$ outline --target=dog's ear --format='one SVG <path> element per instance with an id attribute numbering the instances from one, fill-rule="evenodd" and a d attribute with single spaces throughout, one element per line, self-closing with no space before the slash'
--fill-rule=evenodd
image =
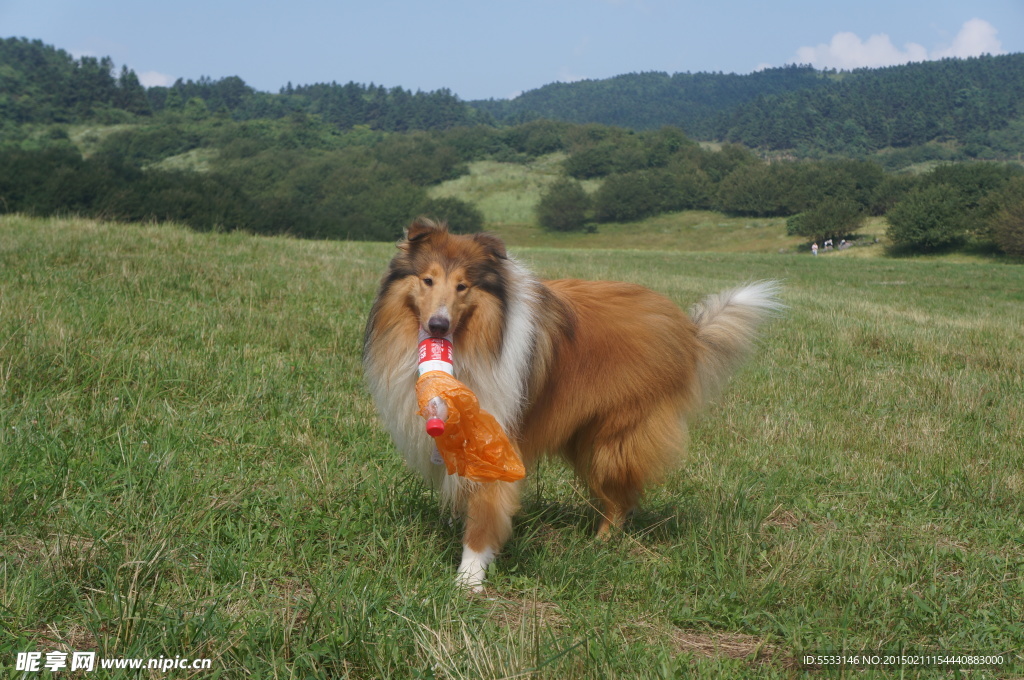
<path id="1" fill-rule="evenodd" d="M 507 259 L 507 254 L 505 245 L 499 237 L 488 233 L 478 233 L 473 236 L 475 242 L 482 246 L 487 254 L 497 259 Z"/>
<path id="2" fill-rule="evenodd" d="M 435 234 L 446 233 L 448 230 L 446 222 L 435 222 L 425 217 L 417 217 L 405 231 L 405 238 L 399 242 L 398 247 L 403 250 L 408 252 L 413 245 L 427 241 Z"/>

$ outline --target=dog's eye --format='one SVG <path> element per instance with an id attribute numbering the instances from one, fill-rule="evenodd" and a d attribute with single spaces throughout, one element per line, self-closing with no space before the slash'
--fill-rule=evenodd
<path id="1" fill-rule="evenodd" d="M 456 289 L 459 292 L 467 291 L 468 285 L 464 283 L 458 283 Z"/>
<path id="2" fill-rule="evenodd" d="M 433 279 L 428 277 L 423 279 L 423 283 L 427 286 L 429 287 L 433 285 Z"/>

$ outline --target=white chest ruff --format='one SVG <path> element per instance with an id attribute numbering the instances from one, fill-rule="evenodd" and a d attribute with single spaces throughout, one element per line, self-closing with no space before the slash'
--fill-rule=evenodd
<path id="1" fill-rule="evenodd" d="M 457 343 L 454 348 L 454 375 L 474 392 L 482 408 L 492 414 L 511 437 L 515 438 L 526 401 L 527 384 L 536 338 L 535 308 L 537 303 L 536 284 L 532 276 L 511 259 L 507 264 L 509 283 L 501 351 L 496 360 L 486 361 L 469 359 L 460 354 Z M 430 485 L 440 491 L 444 504 L 458 505 L 471 482 L 455 475 L 448 476 L 443 465 L 438 465 L 430 459 L 435 443 L 425 431 L 425 420 L 417 414 L 415 384 L 418 376 L 417 349 L 414 345 L 390 365 L 380 365 L 380 358 L 370 357 L 367 372 L 369 387 L 385 425 L 409 466 L 421 474 Z M 389 341 L 386 335 L 381 341 Z"/>

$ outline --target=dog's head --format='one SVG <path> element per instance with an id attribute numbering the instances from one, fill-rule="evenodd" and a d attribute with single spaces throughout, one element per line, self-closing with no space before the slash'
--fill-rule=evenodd
<path id="1" fill-rule="evenodd" d="M 506 301 L 505 265 L 507 254 L 503 242 L 497 237 L 487 234 L 457 235 L 449 232 L 446 224 L 420 218 L 410 225 L 398 246 L 399 252 L 392 260 L 384 283 L 385 287 L 394 287 L 394 293 L 403 295 L 407 307 L 416 317 L 422 331 L 433 337 L 453 336 L 466 327 L 474 316 L 483 312 L 493 313 L 503 309 Z"/>

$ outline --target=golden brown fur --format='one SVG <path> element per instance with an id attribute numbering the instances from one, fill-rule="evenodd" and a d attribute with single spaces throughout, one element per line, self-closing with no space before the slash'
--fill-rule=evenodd
<path id="1" fill-rule="evenodd" d="M 772 284 L 757 284 L 709 298 L 694 311 L 694 321 L 664 296 L 634 284 L 572 280 L 539 281 L 506 254 L 502 241 L 490 235 L 457 236 L 422 218 L 411 225 L 382 282 L 367 325 L 363 358 L 369 385 L 384 419 L 410 464 L 436 484 L 467 519 L 459 581 L 479 588 L 485 567 L 511 535 L 511 518 L 518 508 L 518 485 L 502 483 L 480 485 L 447 478 L 428 462 L 430 441 L 410 404 L 415 378 L 415 350 L 419 334 L 451 335 L 455 349 L 457 376 L 478 394 L 482 407 L 494 413 L 514 441 L 528 468 L 543 454 L 560 454 L 587 484 L 600 504 L 599 534 L 621 525 L 647 486 L 657 483 L 685 447 L 685 416 L 693 412 L 749 348 L 759 319 L 778 305 Z"/>

